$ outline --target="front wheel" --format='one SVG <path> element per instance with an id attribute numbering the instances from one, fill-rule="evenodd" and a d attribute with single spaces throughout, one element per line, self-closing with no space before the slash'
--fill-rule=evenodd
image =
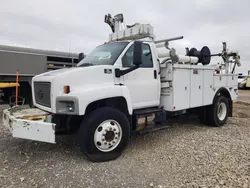
<path id="1" fill-rule="evenodd" d="M 130 125 L 128 120 L 125 114 L 118 110 L 113 108 L 107 107 L 103 107 L 95 110 L 88 115 L 87 116 L 82 123 L 79 132 L 78 139 L 81 150 L 89 160 L 97 162 L 107 161 L 115 159 L 119 157 L 127 145 L 130 137 Z"/>

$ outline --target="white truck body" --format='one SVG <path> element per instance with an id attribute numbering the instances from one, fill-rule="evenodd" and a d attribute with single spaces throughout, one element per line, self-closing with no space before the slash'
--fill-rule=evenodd
<path id="1" fill-rule="evenodd" d="M 207 67 L 201 65 L 192 66 L 194 65 L 175 65 L 173 66 L 169 65 L 169 68 L 167 67 L 162 68 L 162 72 L 161 75 L 162 79 L 161 96 L 161 105 L 165 107 L 163 108 L 168 111 L 181 110 L 203 106 L 209 105 L 213 103 L 214 96 L 217 91 L 223 87 L 229 91 L 232 100 L 236 99 L 238 94 L 237 89 L 237 75 L 233 74 L 223 75 L 219 75 L 215 74 L 213 68 Z M 168 87 L 168 83 L 167 80 L 172 80 L 173 87 Z M 167 83 L 167 86 L 163 85 Z"/>
<path id="2" fill-rule="evenodd" d="M 73 100 L 77 106 L 75 114 L 83 116 L 88 105 L 95 101 L 108 98 L 117 97 L 124 97 L 127 103 L 129 113 L 132 114 L 133 110 L 158 106 L 163 108 L 168 111 L 177 111 L 212 104 L 215 93 L 222 87 L 226 88 L 230 93 L 232 100 L 235 100 L 238 94 L 237 90 L 238 82 L 238 74 L 216 74 L 214 68 L 209 66 L 184 64 L 162 64 L 159 70 L 159 65 L 154 63 L 153 67 L 141 68 L 134 71 L 120 78 L 116 78 L 114 73 L 116 68 L 125 69 L 122 65 L 122 58 L 124 54 L 132 44 L 132 41 L 119 56 L 114 65 L 109 65 L 69 68 L 71 69 L 63 69 L 35 76 L 32 81 L 34 105 L 43 110 L 53 113 L 66 113 L 56 108 L 56 101 L 65 100 Z M 51 108 L 37 103 L 34 89 L 36 82 L 46 82 L 50 84 Z M 69 85 L 72 91 L 68 94 L 63 93 L 63 85 Z M 161 72 L 155 80 L 153 75 L 154 71 Z M 157 61 L 157 54 L 153 52 L 153 62 Z M 153 51 L 154 43 L 144 42 L 150 46 Z M 110 71 L 110 73 L 104 73 L 105 69 Z M 121 83 L 125 86 L 117 85 Z"/>
<path id="3" fill-rule="evenodd" d="M 212 66 L 200 65 L 199 63 L 207 63 L 206 57 L 201 55 L 206 53 L 202 51 L 198 54 L 192 56 L 184 55 L 177 55 L 174 50 L 168 48 L 167 40 L 157 42 L 144 37 L 154 38 L 151 25 L 134 25 L 136 26 L 121 31 L 117 31 L 110 35 L 110 42 L 98 47 L 78 64 L 78 67 L 47 72 L 33 77 L 32 82 L 32 90 L 33 102 L 36 107 L 40 109 L 40 113 L 46 112 L 52 115 L 65 115 L 69 118 L 75 117 L 79 117 L 83 118 L 88 128 L 90 123 L 97 127 L 93 137 L 95 145 L 99 152 L 113 152 L 107 149 L 107 143 L 112 147 L 117 147 L 116 142 L 120 142 L 121 138 L 114 135 L 126 135 L 126 129 L 118 124 L 124 117 L 126 122 L 130 122 L 130 126 L 129 130 L 135 131 L 140 129 L 141 122 L 148 122 L 147 117 L 151 114 L 166 119 L 165 113 L 185 112 L 191 109 L 197 109 L 210 115 L 205 120 L 214 119 L 214 112 L 218 96 L 224 96 L 222 100 L 221 107 L 225 111 L 220 112 L 224 117 L 220 120 L 219 116 L 213 121 L 219 124 L 224 124 L 228 116 L 232 116 L 232 101 L 236 99 L 238 95 L 238 75 L 227 70 L 222 74 Z M 13 134 L 14 137 L 24 138 L 42 141 L 51 143 L 55 143 L 55 137 L 51 136 L 55 134 L 56 123 L 48 121 L 48 118 L 37 121 L 31 121 L 21 117 L 22 111 L 19 111 L 19 119 L 15 113 L 10 113 L 10 108 L 4 111 L 5 125 L 13 130 L 17 130 L 18 134 Z M 111 117 L 99 125 L 95 124 L 93 119 L 104 118 L 100 116 L 106 112 L 100 110 L 99 115 L 94 113 L 96 109 L 105 109 L 111 111 L 105 116 L 112 116 L 112 109 L 106 108 L 106 106 L 118 110 L 119 112 L 113 111 L 120 117 L 116 120 L 110 120 L 110 124 L 105 124 Z M 25 126 L 20 131 L 20 121 L 23 126 L 28 120 L 29 125 L 36 126 L 47 126 L 46 130 L 50 133 L 31 136 L 26 136 L 33 133 L 28 131 Z M 139 67 L 135 62 L 137 54 L 135 49 L 141 49 L 142 54 Z M 113 142 L 107 142 L 105 134 L 113 130 Z M 117 23 L 121 17 L 117 16 L 115 24 L 115 30 L 119 29 Z M 140 41 L 141 48 L 136 48 L 135 39 Z M 86 146 L 82 145 L 83 150 L 89 156 L 91 152 L 87 152 Z M 166 46 L 165 53 L 157 49 Z M 166 57 L 166 61 L 160 62 L 159 58 Z M 83 124 L 79 129 L 85 129 Z M 96 117 L 90 117 L 93 113 Z M 87 137 L 90 135 L 86 135 L 82 137 Z M 114 130 L 111 125 L 115 126 Z M 219 110 L 215 111 L 219 114 Z M 92 156 L 95 160 L 99 160 Z M 120 114 L 122 112 L 125 116 Z"/>
<path id="4" fill-rule="evenodd" d="M 129 113 L 132 114 L 132 110 L 158 106 L 163 106 L 166 111 L 175 111 L 212 104 L 214 95 L 219 88 L 223 87 L 227 88 L 233 100 L 237 98 L 238 74 L 231 74 L 217 75 L 215 72 L 213 67 L 207 67 L 200 65 L 183 65 L 177 64 L 172 66 L 171 64 L 161 66 L 161 75 L 156 79 L 154 79 L 153 74 L 154 70 L 160 71 L 155 67 L 144 69 L 138 69 L 124 76 L 123 79 L 119 79 L 115 78 L 114 71 L 115 68 L 120 68 L 120 61 L 122 54 L 114 66 L 110 66 L 106 65 L 102 66 L 96 66 L 72 68 L 68 70 L 64 69 L 59 70 L 56 72 L 46 73 L 34 77 L 32 83 L 33 87 L 33 98 L 35 99 L 34 82 L 49 82 L 51 85 L 51 107 L 41 105 L 34 100 L 34 105 L 43 110 L 53 113 L 64 113 L 59 111 L 61 110 L 56 108 L 56 101 L 60 99 L 62 100 L 66 100 L 70 99 L 75 100 L 77 107 L 76 115 L 84 115 L 87 107 L 92 102 L 103 99 L 115 97 L 123 97 L 126 99 Z M 63 93 L 63 85 L 69 85 L 72 91 L 68 94 Z M 114 74 L 104 74 L 104 69 L 110 69 Z M 116 86 L 120 83 L 124 84 L 124 86 Z M 96 77 L 92 75 L 98 75 Z"/>

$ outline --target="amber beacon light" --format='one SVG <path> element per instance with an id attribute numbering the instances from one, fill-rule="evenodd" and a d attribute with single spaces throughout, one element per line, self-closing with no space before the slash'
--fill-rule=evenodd
<path id="1" fill-rule="evenodd" d="M 64 87 L 64 93 L 66 94 L 70 93 L 70 86 L 66 85 Z"/>

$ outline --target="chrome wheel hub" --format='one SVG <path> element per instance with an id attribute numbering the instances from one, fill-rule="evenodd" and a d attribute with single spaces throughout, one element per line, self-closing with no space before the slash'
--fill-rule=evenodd
<path id="1" fill-rule="evenodd" d="M 221 103 L 218 105 L 217 114 L 217 115 L 220 121 L 223 121 L 225 119 L 227 112 L 226 104 L 225 103 Z"/>
<path id="2" fill-rule="evenodd" d="M 119 144 L 121 140 L 122 134 L 122 130 L 120 125 L 117 121 L 111 120 L 107 120 L 103 122 L 96 128 L 94 135 L 94 142 L 96 147 L 101 151 L 105 152 L 109 152 L 115 149 Z"/>

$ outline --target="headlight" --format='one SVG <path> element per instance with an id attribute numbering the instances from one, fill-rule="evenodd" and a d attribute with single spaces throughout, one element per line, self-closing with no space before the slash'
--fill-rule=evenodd
<path id="1" fill-rule="evenodd" d="M 69 102 L 66 104 L 68 109 L 70 112 L 74 112 L 75 108 L 75 106 L 73 102 Z"/>
<path id="2" fill-rule="evenodd" d="M 61 100 L 57 101 L 56 108 L 57 113 L 66 113 L 64 114 L 72 113 L 76 113 L 76 105 L 74 101 L 59 101 Z"/>

